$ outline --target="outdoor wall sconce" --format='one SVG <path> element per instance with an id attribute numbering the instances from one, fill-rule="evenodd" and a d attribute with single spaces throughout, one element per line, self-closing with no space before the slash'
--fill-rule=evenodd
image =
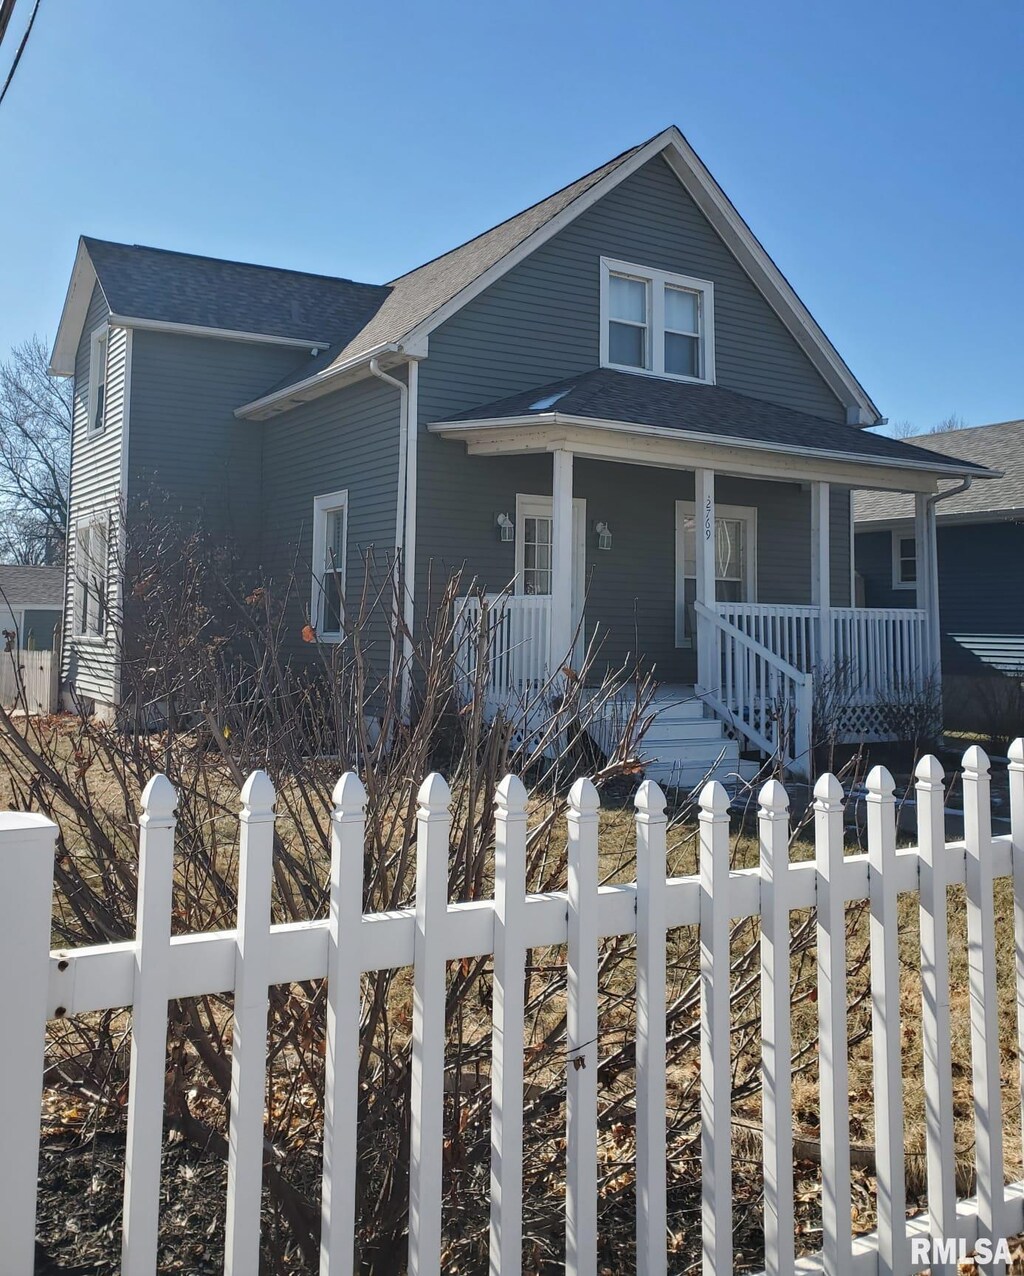
<path id="1" fill-rule="evenodd" d="M 507 513 L 501 513 L 497 515 L 496 522 L 499 533 L 499 538 L 501 542 L 512 542 L 514 539 L 514 524 Z"/>
<path id="2" fill-rule="evenodd" d="M 602 521 L 596 523 L 595 528 L 597 535 L 597 549 L 605 551 L 612 550 L 612 534 L 609 526 L 607 522 Z"/>

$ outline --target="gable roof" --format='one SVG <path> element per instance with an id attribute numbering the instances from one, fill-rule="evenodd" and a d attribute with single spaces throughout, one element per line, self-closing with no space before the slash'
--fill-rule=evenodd
<path id="1" fill-rule="evenodd" d="M 360 331 L 388 293 L 388 287 L 309 273 L 238 262 L 180 252 L 82 237 L 71 285 L 54 348 L 51 370 L 67 376 L 73 372 L 75 351 L 94 283 L 98 283 L 111 313 L 111 322 L 188 330 L 207 330 L 310 347 L 344 344 Z"/>
<path id="2" fill-rule="evenodd" d="M 939 433 L 926 436 L 927 450 L 1002 472 L 1002 476 L 942 501 L 936 506 L 937 521 L 985 522 L 1024 516 L 1024 419 L 1005 422 Z M 913 498 L 900 494 L 871 491 L 855 493 L 855 518 L 858 524 L 886 523 L 914 517 Z"/>
<path id="3" fill-rule="evenodd" d="M 957 476 L 967 473 L 987 476 L 984 465 L 960 461 L 889 437 L 858 430 L 717 386 L 686 382 L 602 368 L 523 392 L 430 425 L 432 432 L 449 433 L 470 427 L 528 426 L 534 423 L 562 425 L 601 424 L 620 429 L 654 430 L 697 440 L 935 471 Z"/>
<path id="4" fill-rule="evenodd" d="M 24 607 L 48 610 L 59 610 L 63 609 L 64 569 L 59 567 L 10 565 L 0 565 L 0 602 L 5 602 L 13 607 Z"/>
<path id="5" fill-rule="evenodd" d="M 340 349 L 334 349 L 271 392 L 239 409 L 237 415 L 259 417 L 285 410 L 296 402 L 332 390 L 353 367 L 383 352 L 422 358 L 430 332 L 652 158 L 662 156 L 841 402 L 845 404 L 851 425 L 875 424 L 881 419 L 877 408 L 677 127 L 672 126 L 559 191 L 481 235 L 391 282 L 388 296 L 362 330 Z"/>

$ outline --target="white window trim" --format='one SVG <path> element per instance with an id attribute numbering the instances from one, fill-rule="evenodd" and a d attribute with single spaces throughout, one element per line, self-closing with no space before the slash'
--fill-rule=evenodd
<path id="1" fill-rule="evenodd" d="M 677 649 L 692 649 L 694 644 L 691 638 L 686 636 L 684 628 L 685 587 L 685 562 L 684 521 L 686 516 L 696 517 L 696 506 L 694 501 L 676 500 L 675 505 L 675 645 Z M 742 520 L 747 524 L 746 602 L 757 603 L 757 508 L 753 506 L 741 506 L 715 503 L 715 517 Z"/>
<path id="2" fill-rule="evenodd" d="M 893 529 L 891 533 L 891 572 L 892 586 L 893 590 L 916 591 L 918 587 L 917 580 L 908 582 L 901 579 L 901 566 L 900 541 L 904 539 L 915 541 L 915 566 L 917 562 L 917 546 L 914 532 L 900 531 Z"/>
<path id="3" fill-rule="evenodd" d="M 102 644 L 107 641 L 110 618 L 110 590 L 111 512 L 107 510 L 79 515 L 74 522 L 73 576 L 71 604 L 72 608 L 71 625 L 72 638 L 78 643 Z M 96 631 L 90 630 L 88 614 L 86 615 L 85 628 L 80 628 L 80 589 L 84 588 L 80 582 L 78 557 L 79 549 L 79 532 L 82 527 L 92 528 L 96 526 L 104 527 L 106 556 L 103 584 L 105 595 L 105 609 L 102 617 L 103 626 Z"/>
<path id="4" fill-rule="evenodd" d="M 344 623 L 344 600 L 347 583 L 347 568 L 349 517 L 349 493 L 347 488 L 333 493 L 320 495 L 314 498 L 313 521 L 313 565 L 310 608 L 310 620 L 319 640 L 326 643 L 339 643 L 345 639 L 344 629 L 337 631 L 324 631 L 321 627 L 321 615 L 324 592 L 324 578 L 326 570 L 326 526 L 328 513 L 344 510 L 341 573 L 342 598 L 341 615 Z"/>
<path id="5" fill-rule="evenodd" d="M 601 256 L 600 262 L 600 363 L 602 367 L 691 383 L 715 384 L 715 348 L 714 287 L 711 281 L 676 274 Z M 611 363 L 609 356 L 610 279 L 613 274 L 626 275 L 649 283 L 648 356 L 652 366 L 643 368 Z M 664 289 L 667 284 L 700 294 L 701 326 L 700 340 L 704 376 L 690 377 L 664 371 Z"/>
<path id="6" fill-rule="evenodd" d="M 105 431 L 108 402 L 109 344 L 110 329 L 108 325 L 102 324 L 92 331 L 90 342 L 89 386 L 88 399 L 87 437 L 96 437 Z M 97 422 L 97 414 L 99 379 L 98 375 L 101 361 L 101 348 L 102 352 L 104 395 L 103 417 Z"/>

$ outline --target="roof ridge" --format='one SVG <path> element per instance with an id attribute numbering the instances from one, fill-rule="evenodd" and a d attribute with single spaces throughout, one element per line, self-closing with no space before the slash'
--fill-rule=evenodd
<path id="1" fill-rule="evenodd" d="M 641 142 L 628 148 L 622 152 L 523 208 L 480 232 L 423 262 L 400 275 L 391 279 L 388 286 L 394 286 L 427 267 L 463 249 L 514 221 L 597 174 L 609 170 L 640 150 L 667 130 L 662 129 Z"/>
<path id="2" fill-rule="evenodd" d="M 269 271 L 337 283 L 341 283 L 379 290 L 387 290 L 391 285 L 358 280 L 346 277 L 273 265 L 266 263 L 251 262 L 182 250 L 178 250 L 137 243 L 129 244 L 122 241 L 111 241 L 92 236 L 80 236 L 87 247 L 94 244 L 129 250 L 138 250 L 166 255 L 241 267 L 248 269 Z"/>

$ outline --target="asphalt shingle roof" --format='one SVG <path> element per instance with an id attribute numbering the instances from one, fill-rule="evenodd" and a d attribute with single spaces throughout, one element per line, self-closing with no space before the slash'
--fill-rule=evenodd
<path id="1" fill-rule="evenodd" d="M 60 567 L 0 565 L 0 600 L 5 600 L 10 606 L 46 609 L 59 609 L 63 608 L 64 571 Z"/>
<path id="2" fill-rule="evenodd" d="M 348 342 L 363 327 L 390 292 L 386 286 L 140 246 L 87 238 L 83 239 L 109 307 L 117 315 L 312 341 L 330 341 L 333 346 Z"/>
<path id="3" fill-rule="evenodd" d="M 941 502 L 936 508 L 937 519 L 977 516 L 977 522 L 1016 510 L 1024 511 L 1024 419 L 924 436 L 925 446 L 931 451 L 1003 472 L 1003 477 L 989 480 Z M 880 492 L 858 492 L 855 501 L 855 519 L 859 522 L 884 522 L 913 517 L 913 498 L 904 494 Z"/>
<path id="4" fill-rule="evenodd" d="M 395 279 L 385 287 L 386 295 L 365 325 L 339 349 L 336 344 L 280 384 L 275 390 L 330 370 L 335 365 L 349 362 L 382 345 L 399 341 L 411 331 L 588 190 L 614 171 L 645 145 L 646 140 L 525 210 L 454 249 Z"/>
<path id="5" fill-rule="evenodd" d="M 667 428 L 682 434 L 715 435 L 721 440 L 814 449 L 872 460 L 950 464 L 950 457 L 882 435 L 816 417 L 723 388 L 598 368 L 585 373 L 461 413 L 440 425 L 466 421 L 511 419 L 554 412 L 561 416 Z M 984 470 L 984 464 L 968 465 L 962 468 Z M 557 402 L 547 402 L 557 395 Z"/>

